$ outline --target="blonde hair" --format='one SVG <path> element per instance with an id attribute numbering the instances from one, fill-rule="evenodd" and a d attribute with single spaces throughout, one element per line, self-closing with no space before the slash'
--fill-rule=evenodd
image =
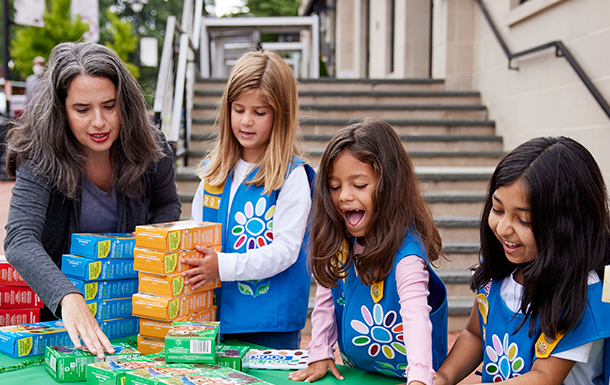
<path id="1" fill-rule="evenodd" d="M 211 160 L 204 169 L 204 162 L 199 163 L 198 175 L 212 186 L 220 186 L 224 184 L 231 170 L 239 159 L 242 152 L 241 146 L 233 134 L 231 126 L 231 104 L 244 93 L 258 89 L 273 112 L 273 124 L 269 144 L 261 158 L 256 162 L 260 169 L 249 183 L 259 187 L 264 185 L 264 194 L 279 189 L 283 184 L 292 157 L 301 155 L 296 143 L 298 104 L 297 82 L 290 68 L 282 58 L 274 52 L 248 52 L 239 59 L 230 75 L 220 103 L 219 114 L 220 135 L 213 152 L 206 158 Z"/>

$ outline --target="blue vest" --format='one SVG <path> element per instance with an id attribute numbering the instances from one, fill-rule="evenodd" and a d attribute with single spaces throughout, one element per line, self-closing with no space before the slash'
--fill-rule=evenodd
<path id="1" fill-rule="evenodd" d="M 501 281 L 492 281 L 478 291 L 477 298 L 478 314 L 483 346 L 483 361 L 482 382 L 487 383 L 507 380 L 530 371 L 535 359 L 548 357 L 552 353 L 557 353 L 569 350 L 593 341 L 610 337 L 610 304 L 601 302 L 602 292 L 602 281 L 588 286 L 588 302 L 582 319 L 576 328 L 565 335 L 553 340 L 542 334 L 538 322 L 532 337 L 529 336 L 529 319 L 519 331 L 515 333 L 516 328 L 526 317 L 521 313 L 516 314 L 507 307 L 500 295 Z M 608 361 L 610 345 L 606 339 L 605 356 L 605 383 L 608 383 L 609 366 Z"/>
<path id="2" fill-rule="evenodd" d="M 261 280 L 222 282 L 222 287 L 217 291 L 218 317 L 221 322 L 222 333 L 286 332 L 301 330 L 306 321 L 310 286 L 310 277 L 307 272 L 305 247 L 307 243 L 308 232 L 306 232 L 297 261 L 286 270 L 272 277 Z M 279 189 L 267 194 L 263 194 L 264 186 L 259 187 L 242 183 L 237 189 L 230 209 L 228 205 L 232 181 L 232 172 L 223 186 L 217 187 L 204 183 L 203 213 L 201 220 L 222 223 L 223 234 L 222 241 L 223 251 L 241 253 L 270 244 L 273 240 L 273 220 Z M 304 164 L 312 194 L 314 175 L 313 169 L 295 156 L 287 171 L 286 178 L 299 164 Z M 258 167 L 245 177 L 244 182 L 251 180 L 258 171 Z"/>
<path id="3" fill-rule="evenodd" d="M 379 372 L 385 375 L 404 378 L 407 365 L 406 349 L 403 342 L 403 325 L 400 316 L 399 297 L 396 284 L 396 266 L 404 256 L 416 255 L 427 261 L 425 250 L 419 238 L 410 231 L 396 255 L 393 268 L 385 280 L 380 284 L 365 286 L 356 275 L 353 264 L 346 277 L 338 281 L 339 286 L 332 289 L 338 332 L 338 345 L 346 365 L 373 372 Z M 443 283 L 433 270 L 429 269 L 430 274 L 428 303 L 431 307 L 433 369 L 437 370 L 447 355 L 447 328 L 448 316 L 447 293 Z M 407 331 L 404 335 L 407 339 L 410 333 L 417 333 L 417 331 Z"/>

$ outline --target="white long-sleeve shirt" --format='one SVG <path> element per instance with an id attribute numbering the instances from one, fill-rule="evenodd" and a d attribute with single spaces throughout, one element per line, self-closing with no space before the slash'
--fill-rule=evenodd
<path id="1" fill-rule="evenodd" d="M 310 188 L 304 166 L 300 165 L 294 169 L 286 179 L 278 195 L 274 216 L 273 242 L 268 245 L 242 253 L 218 253 L 219 274 L 221 281 L 234 281 L 262 279 L 277 275 L 285 270 L 296 262 L 302 242 L 311 206 Z M 237 189 L 254 165 L 240 159 L 235 165 L 230 195 L 229 208 L 230 208 Z M 199 185 L 192 203 L 191 220 L 202 220 L 203 186 L 203 180 Z"/>

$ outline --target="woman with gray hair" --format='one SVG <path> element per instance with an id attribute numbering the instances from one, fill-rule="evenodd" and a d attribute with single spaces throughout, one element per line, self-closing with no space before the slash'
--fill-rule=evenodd
<path id="1" fill-rule="evenodd" d="M 7 136 L 6 161 L 8 174 L 16 177 L 11 200 L 4 244 L 7 259 L 42 300 L 50 312 L 40 320 L 62 318 L 73 344 L 80 348 L 80 339 L 91 352 L 102 358 L 105 352 L 113 353 L 113 348 L 89 310 L 83 296 L 60 270 L 61 255 L 69 252 L 71 233 L 133 232 L 137 225 L 179 220 L 181 209 L 174 180 L 175 172 L 172 150 L 161 133 L 146 116 L 146 104 L 140 88 L 118 56 L 105 46 L 88 43 L 61 43 L 52 50 L 46 70 L 32 100 L 22 118 Z"/>

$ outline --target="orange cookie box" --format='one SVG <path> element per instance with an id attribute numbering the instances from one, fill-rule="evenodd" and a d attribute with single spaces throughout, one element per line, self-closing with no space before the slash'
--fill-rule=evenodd
<path id="1" fill-rule="evenodd" d="M 180 250 L 194 249 L 196 245 L 207 246 L 214 246 L 221 245 L 221 224 L 209 222 L 193 221 L 189 220 L 138 226 L 136 228 L 136 247 L 161 251 L 170 252 Z"/>
<path id="2" fill-rule="evenodd" d="M 134 253 L 134 270 L 142 272 L 164 275 L 182 272 L 191 268 L 191 266 L 180 262 L 180 258 L 196 259 L 200 259 L 205 256 L 194 249 L 186 250 L 182 250 L 171 252 L 165 252 L 141 248 L 135 248 Z M 220 244 L 215 246 L 209 246 L 218 252 L 222 252 Z"/>
<path id="3" fill-rule="evenodd" d="M 135 293 L 132 297 L 133 316 L 166 321 L 175 320 L 176 318 L 200 312 L 213 306 L 213 290 L 205 290 L 207 291 L 193 293 L 174 297 L 167 297 L 159 296 L 143 293 Z"/>

